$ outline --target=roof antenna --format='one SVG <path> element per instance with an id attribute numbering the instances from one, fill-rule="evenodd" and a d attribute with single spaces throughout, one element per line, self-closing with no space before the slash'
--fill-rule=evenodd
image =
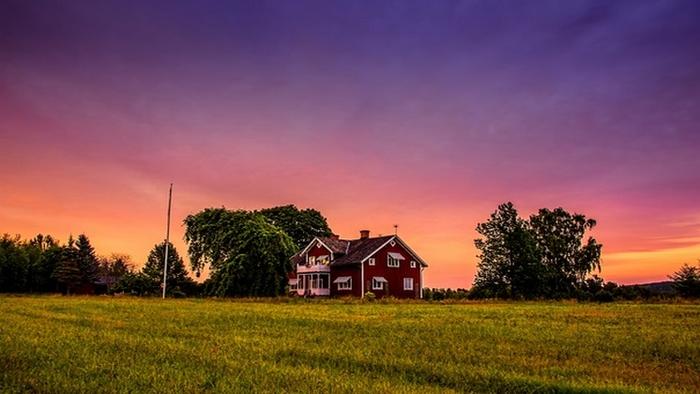
<path id="1" fill-rule="evenodd" d="M 395 235 L 398 235 L 398 224 L 394 224 L 393 227 L 394 227 Z"/>

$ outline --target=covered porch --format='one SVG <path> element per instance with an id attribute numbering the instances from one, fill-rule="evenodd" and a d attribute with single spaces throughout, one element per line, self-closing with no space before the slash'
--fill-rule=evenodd
<path id="1" fill-rule="evenodd" d="M 290 279 L 290 292 L 295 293 L 300 296 L 330 296 L 330 273 L 318 272 L 320 273 L 310 273 L 298 274 L 296 279 Z"/>

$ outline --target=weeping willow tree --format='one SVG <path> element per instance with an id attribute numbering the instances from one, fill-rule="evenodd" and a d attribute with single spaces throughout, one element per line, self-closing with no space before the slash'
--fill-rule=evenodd
<path id="1" fill-rule="evenodd" d="M 186 218 L 184 224 L 186 228 L 185 239 L 187 243 L 192 269 L 198 273 L 208 266 L 210 271 L 208 288 L 211 295 L 224 296 L 276 296 L 284 293 L 288 274 L 290 270 L 289 258 L 295 251 L 295 245 L 291 237 L 280 228 L 271 223 L 265 216 L 257 212 L 233 211 L 222 208 L 208 208 Z"/>

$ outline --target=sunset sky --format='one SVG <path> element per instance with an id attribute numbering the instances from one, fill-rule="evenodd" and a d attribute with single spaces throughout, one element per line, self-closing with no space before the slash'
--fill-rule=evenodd
<path id="1" fill-rule="evenodd" d="M 41 231 L 65 241 L 69 234 L 87 233 L 100 254 L 127 253 L 140 265 L 152 246 L 164 238 L 168 183 L 174 182 L 173 237 L 181 254 L 186 254 L 181 221 L 186 215 L 207 207 L 255 209 L 290 203 L 321 210 L 335 232 L 346 238 L 358 237 L 360 228 L 388 235 L 398 223 L 399 233 L 430 265 L 425 276 L 428 287 L 469 287 L 476 269 L 475 229 L 502 202 L 513 201 L 524 216 L 541 207 L 563 207 L 599 220 L 593 234 L 603 245 L 603 278 L 623 283 L 663 280 L 682 264 L 700 259 L 700 1 L 685 1 L 289 1 L 143 2 L 3 0 L 0 4 L 0 232 L 30 237 Z"/>

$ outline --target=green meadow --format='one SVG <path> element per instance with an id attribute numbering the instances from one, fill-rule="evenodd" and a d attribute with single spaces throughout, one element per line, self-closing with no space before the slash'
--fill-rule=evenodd
<path id="1" fill-rule="evenodd" d="M 108 297 L 0 296 L 0 392 L 359 392 L 700 392 L 700 304 L 672 304 L 537 302 L 442 304 L 420 303 L 368 303 L 337 301 L 276 301 L 191 299 L 171 300 Z"/>

